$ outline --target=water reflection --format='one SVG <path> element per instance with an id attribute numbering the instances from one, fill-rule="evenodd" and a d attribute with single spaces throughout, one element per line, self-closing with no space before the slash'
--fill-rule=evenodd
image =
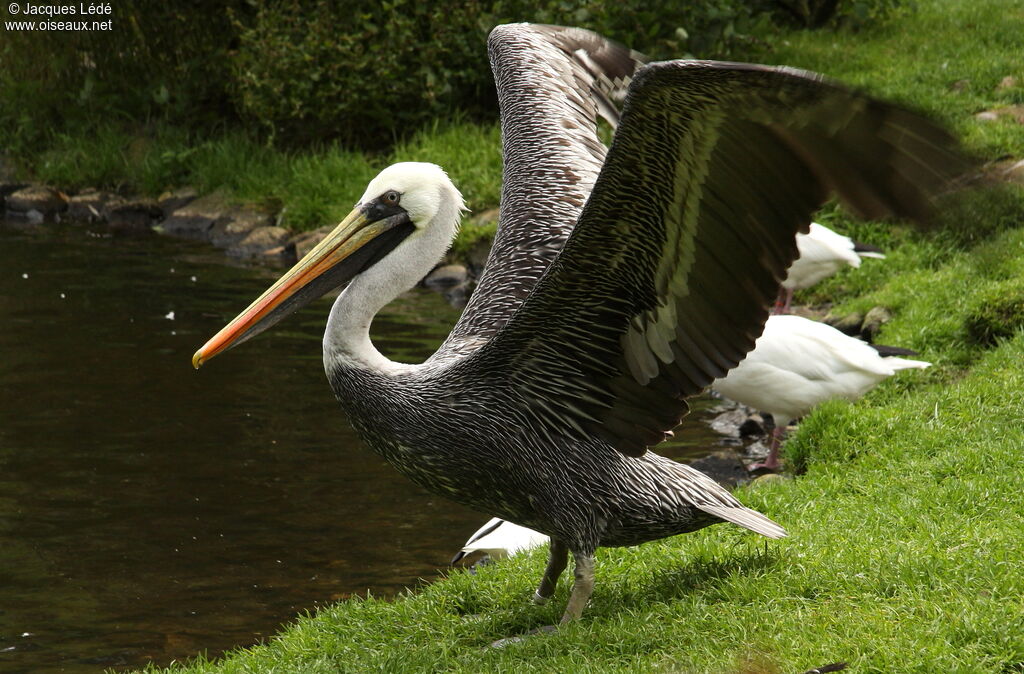
<path id="1" fill-rule="evenodd" d="M 189 367 L 192 351 L 276 278 L 276 270 L 232 266 L 204 247 L 161 238 L 114 239 L 69 226 L 22 230 L 0 224 L 0 539 L 0 671 L 81 671 L 170 660 L 252 643 L 301 612 L 353 593 L 388 595 L 435 574 L 484 517 L 420 490 L 359 444 L 333 400 L 320 364 L 319 343 L 329 304 L 319 301 L 274 331 L 224 355 L 197 374 Z M 392 306 L 375 322 L 374 333 L 386 353 L 399 360 L 420 360 L 437 346 L 458 314 L 434 294 L 419 291 Z"/>

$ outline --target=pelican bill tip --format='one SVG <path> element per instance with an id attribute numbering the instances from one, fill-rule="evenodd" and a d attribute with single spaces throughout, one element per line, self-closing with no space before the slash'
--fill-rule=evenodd
<path id="1" fill-rule="evenodd" d="M 193 367 L 197 370 L 204 364 L 205 360 L 202 348 L 193 355 L 192 359 L 192 363 Z"/>

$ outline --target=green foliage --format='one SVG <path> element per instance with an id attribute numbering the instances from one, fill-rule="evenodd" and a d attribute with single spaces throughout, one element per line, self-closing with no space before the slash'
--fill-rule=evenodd
<path id="1" fill-rule="evenodd" d="M 361 147 L 379 148 L 406 137 L 433 119 L 457 113 L 478 119 L 493 114 L 495 100 L 485 42 L 490 29 L 501 22 L 524 21 L 583 26 L 661 58 L 725 53 L 729 45 L 757 26 L 763 14 L 741 0 L 702 0 L 685 4 L 667 0 L 639 3 L 603 3 L 592 0 L 551 0 L 539 3 L 522 0 L 496 0 L 491 3 L 459 0 L 442 5 L 396 0 L 367 6 L 346 2 L 303 3 L 260 1 L 252 19 L 236 21 L 241 44 L 233 60 L 234 88 L 241 112 L 276 138 L 301 143 L 332 138 Z"/>
<path id="2" fill-rule="evenodd" d="M 111 4 L 112 14 L 95 17 L 111 21 L 111 30 L 54 32 L 5 30 L 0 52 L 0 129 L 8 133 L 6 151 L 13 152 L 38 148 L 50 139 L 50 133 L 89 133 L 96 123 L 113 118 L 140 121 L 155 117 L 186 119 L 193 128 L 233 118 L 233 109 L 225 93 L 229 77 L 226 58 L 232 42 L 232 26 L 226 13 L 229 6 L 242 13 L 248 5 L 242 0 L 212 5 L 196 1 L 171 3 L 148 0 L 120 0 Z"/>
<path id="3" fill-rule="evenodd" d="M 224 123 L 235 128 L 240 118 L 269 139 L 285 147 L 310 146 L 339 141 L 351 147 L 379 150 L 410 136 L 434 119 L 460 114 L 467 120 L 493 119 L 495 97 L 486 52 L 486 36 L 494 25 L 515 20 L 584 26 L 656 57 L 728 57 L 750 44 L 761 44 L 772 31 L 769 18 L 806 10 L 806 0 L 708 0 L 607 3 L 596 0 L 454 0 L 441 4 L 397 0 L 375 3 L 335 0 L 303 3 L 298 0 L 233 0 L 213 6 L 195 2 L 162 4 L 151 0 L 126 0 L 113 6 L 111 31 L 72 31 L 53 41 L 46 32 L 8 31 L 0 45 L 0 130 L 7 135 L 5 152 L 26 156 L 51 143 L 55 134 L 88 135 L 97 123 L 115 119 L 137 124 L 159 119 L 175 121 L 193 130 L 208 130 Z M 833 7 L 839 16 L 863 13 L 874 16 L 900 0 L 848 0 Z M 814 3 L 817 14 L 834 0 Z"/>
<path id="4" fill-rule="evenodd" d="M 766 0 L 766 4 L 780 21 L 786 21 L 801 27 L 819 28 L 828 24 L 839 25 L 847 25 L 858 28 L 890 18 L 897 11 L 905 6 L 903 0 Z"/>

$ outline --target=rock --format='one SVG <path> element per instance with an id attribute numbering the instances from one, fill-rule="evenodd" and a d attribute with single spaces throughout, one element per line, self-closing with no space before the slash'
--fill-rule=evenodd
<path id="1" fill-rule="evenodd" d="M 155 219 L 161 216 L 162 212 L 156 201 L 149 199 L 134 199 L 126 201 L 121 201 L 107 206 L 106 219 L 111 229 L 118 233 L 147 233 L 151 231 Z"/>
<path id="2" fill-rule="evenodd" d="M 740 424 L 738 428 L 738 432 L 741 437 L 761 436 L 765 434 L 765 420 L 758 414 L 753 414 Z"/>
<path id="3" fill-rule="evenodd" d="M 498 222 L 499 216 L 499 208 L 494 208 L 486 210 L 474 215 L 470 220 L 471 224 L 478 226 L 487 225 Z"/>
<path id="4" fill-rule="evenodd" d="M 988 122 L 995 121 L 1005 117 L 1012 119 L 1019 124 L 1024 124 L 1024 104 L 1007 106 L 984 111 L 976 114 L 975 119 Z"/>
<path id="5" fill-rule="evenodd" d="M 282 247 L 287 243 L 290 233 L 284 228 L 273 226 L 262 226 L 254 229 L 239 242 L 231 246 L 227 250 L 228 255 L 245 258 L 263 255 L 267 251 L 278 247 Z"/>
<path id="6" fill-rule="evenodd" d="M 437 267 L 424 278 L 423 283 L 428 288 L 439 291 L 456 287 L 465 283 L 468 278 L 468 270 L 463 265 L 455 264 L 450 264 Z"/>
<path id="7" fill-rule="evenodd" d="M 278 246 L 264 251 L 260 256 L 263 262 L 275 265 L 293 265 L 297 260 L 295 256 L 294 249 L 290 244 L 282 246 Z"/>
<path id="8" fill-rule="evenodd" d="M 493 239 L 489 238 L 481 238 L 475 241 L 470 247 L 466 254 L 466 260 L 473 272 L 477 275 L 481 272 L 485 265 L 491 250 Z"/>
<path id="9" fill-rule="evenodd" d="M 963 92 L 969 87 L 970 83 L 970 79 L 961 79 L 952 83 L 949 87 L 950 91 L 957 92 Z"/>
<path id="10" fill-rule="evenodd" d="M 992 163 L 984 170 L 984 174 L 994 179 L 1002 181 L 1020 184 L 1024 184 L 1024 160 L 1014 159 L 1012 158 Z"/>
<path id="11" fill-rule="evenodd" d="M 465 307 L 472 293 L 474 285 L 467 281 L 456 286 L 448 288 L 443 291 L 443 295 L 446 301 L 454 308 L 461 309 Z"/>
<path id="12" fill-rule="evenodd" d="M 294 236 L 288 245 L 293 247 L 296 258 L 301 259 L 307 255 L 323 238 L 333 230 L 333 226 L 327 225 L 314 230 L 301 233 Z"/>
<path id="13" fill-rule="evenodd" d="M 1017 86 L 1018 82 L 1017 78 L 1013 76 L 1007 76 L 1002 78 L 1002 79 L 995 89 L 1000 90 L 1004 90 L 1012 88 Z"/>
<path id="14" fill-rule="evenodd" d="M 757 476 L 752 482 L 752 484 L 757 486 L 769 484 L 785 482 L 792 479 L 779 473 L 767 473 Z"/>
<path id="15" fill-rule="evenodd" d="M 29 186 L 28 183 L 14 181 L 0 180 L 0 206 L 7 196 Z"/>
<path id="16" fill-rule="evenodd" d="M 157 203 L 160 208 L 164 218 L 168 217 L 175 211 L 185 206 L 193 201 L 198 197 L 198 193 L 195 188 L 189 187 L 186 187 L 162 193 L 157 199 Z"/>
<path id="17" fill-rule="evenodd" d="M 830 315 L 826 316 L 823 322 L 850 336 L 860 336 L 865 317 L 858 312 L 855 312 L 844 316 L 838 316 Z"/>
<path id="18" fill-rule="evenodd" d="M 729 449 L 713 453 L 691 462 L 689 466 L 707 475 L 726 488 L 732 489 L 749 481 L 749 474 L 737 453 L 733 450 Z"/>
<path id="19" fill-rule="evenodd" d="M 68 198 L 62 193 L 54 189 L 43 186 L 33 185 L 18 190 L 8 195 L 6 199 L 6 208 L 11 211 L 26 213 L 32 210 L 36 210 L 46 216 L 55 214 L 66 210 Z"/>
<path id="20" fill-rule="evenodd" d="M 266 213 L 240 207 L 233 207 L 216 220 L 209 233 L 210 240 L 213 245 L 223 248 L 230 248 L 239 244 L 248 237 L 250 233 L 260 228 L 272 226 L 273 217 Z"/>
<path id="21" fill-rule="evenodd" d="M 24 216 L 30 223 L 35 224 L 39 224 L 45 221 L 45 217 L 43 213 L 36 209 L 31 209 L 26 212 L 24 212 Z"/>
<path id="22" fill-rule="evenodd" d="M 216 222 L 230 210 L 231 206 L 227 197 L 223 192 L 217 191 L 199 198 L 175 210 L 160 224 L 159 229 L 169 235 L 198 240 L 208 240 L 211 230 Z"/>
<path id="23" fill-rule="evenodd" d="M 739 437 L 741 425 L 750 417 L 750 409 L 740 405 L 720 413 L 708 422 L 712 429 L 721 434 L 732 437 Z"/>
<path id="24" fill-rule="evenodd" d="M 892 313 L 886 308 L 881 306 L 877 306 L 869 310 L 864 319 L 861 329 L 861 337 L 872 343 L 880 331 L 881 327 L 892 319 Z"/>
<path id="25" fill-rule="evenodd" d="M 1009 182 L 1024 184 L 1024 160 L 1019 160 L 1007 167 L 1003 172 L 1003 179 Z"/>
<path id="26" fill-rule="evenodd" d="M 94 222 L 106 220 L 106 205 L 116 198 L 114 196 L 94 189 L 83 190 L 83 191 L 76 195 L 69 198 L 66 215 L 68 219 L 81 222 Z"/>

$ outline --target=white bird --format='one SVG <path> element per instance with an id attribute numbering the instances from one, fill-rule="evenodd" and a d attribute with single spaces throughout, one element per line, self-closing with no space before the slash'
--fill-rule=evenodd
<path id="1" fill-rule="evenodd" d="M 799 256 L 788 268 L 786 277 L 782 282 L 778 300 L 775 307 L 775 313 L 788 313 L 794 292 L 811 286 L 836 273 L 845 265 L 858 268 L 863 257 L 884 259 L 885 255 L 877 247 L 857 242 L 818 223 L 812 222 L 808 233 L 798 233 L 796 239 Z"/>
<path id="2" fill-rule="evenodd" d="M 767 321 L 763 332 L 745 359 L 724 377 L 715 380 L 711 387 L 729 399 L 771 414 L 775 422 L 770 452 L 765 462 L 754 467 L 777 468 L 779 443 L 785 428 L 793 420 L 805 415 L 816 405 L 827 400 L 841 398 L 856 400 L 882 381 L 900 370 L 913 368 L 922 369 L 930 366 L 929 362 L 901 358 L 892 354 L 913 355 L 912 350 L 872 345 L 847 335 L 826 324 L 795 316 L 770 316 Z"/>
<path id="3" fill-rule="evenodd" d="M 494 560 L 503 559 L 514 555 L 519 552 L 537 547 L 548 542 L 550 537 L 536 531 L 507 521 L 499 518 L 492 518 L 472 535 L 463 547 L 451 560 L 451 564 L 455 564 L 468 555 L 477 552 L 483 552 Z"/>

